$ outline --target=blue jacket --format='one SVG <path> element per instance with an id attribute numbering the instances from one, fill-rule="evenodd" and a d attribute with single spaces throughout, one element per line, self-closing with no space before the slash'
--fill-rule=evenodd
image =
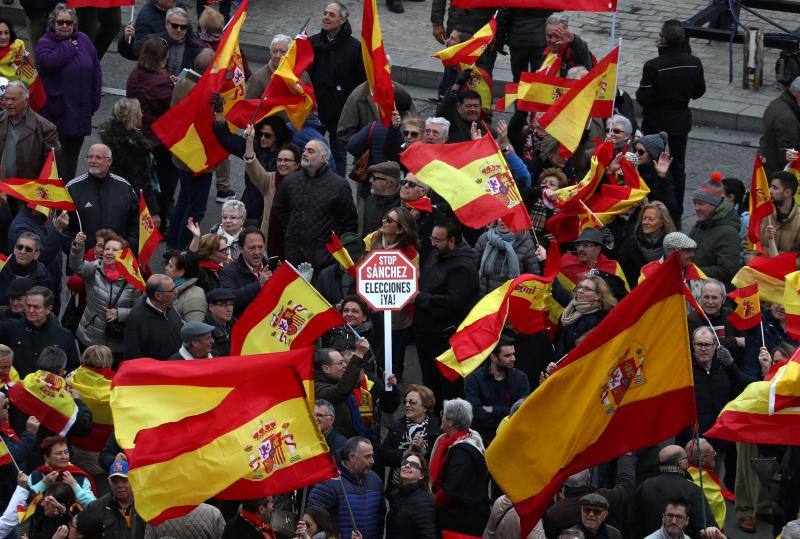
<path id="1" fill-rule="evenodd" d="M 508 415 L 510 407 L 518 399 L 527 397 L 530 393 L 530 388 L 528 376 L 520 370 L 515 368 L 509 369 L 505 379 L 501 381 L 495 379 L 487 363 L 468 376 L 465 381 L 465 396 L 472 406 L 473 410 L 473 420 L 472 427 L 480 433 L 486 446 L 494 436 L 497 427 L 502 419 Z M 492 412 L 486 412 L 482 406 L 492 406 Z"/>
<path id="2" fill-rule="evenodd" d="M 352 524 L 342 488 L 344 486 L 357 527 L 364 539 L 379 539 L 383 537 L 385 509 L 383 482 L 375 472 L 369 470 L 359 482 L 354 476 L 340 463 L 339 468 L 341 475 L 341 485 L 338 478 L 329 479 L 312 487 L 308 499 L 307 506 L 313 506 L 326 509 L 336 521 L 342 537 L 350 537 L 353 531 Z"/>

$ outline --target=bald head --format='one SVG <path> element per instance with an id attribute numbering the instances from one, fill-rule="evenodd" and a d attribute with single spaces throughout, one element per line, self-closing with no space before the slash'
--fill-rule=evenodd
<path id="1" fill-rule="evenodd" d="M 108 174 L 112 161 L 112 153 L 110 148 L 104 144 L 95 144 L 89 147 L 87 155 L 87 166 L 90 174 L 98 178 L 105 178 Z"/>
<path id="2" fill-rule="evenodd" d="M 683 462 L 683 467 L 685 467 L 686 451 L 678 445 L 669 445 L 659 451 L 659 463 L 662 465 L 667 465 L 676 466 Z"/>

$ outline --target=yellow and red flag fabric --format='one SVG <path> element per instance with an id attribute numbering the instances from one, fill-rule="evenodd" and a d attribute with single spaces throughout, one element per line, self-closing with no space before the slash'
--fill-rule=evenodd
<path id="1" fill-rule="evenodd" d="M 761 310 L 758 288 L 758 283 L 755 283 L 738 289 L 727 294 L 727 297 L 733 300 L 736 304 L 735 310 L 728 316 L 728 320 L 735 329 L 743 331 L 755 327 L 762 321 Z"/>
<path id="2" fill-rule="evenodd" d="M 480 228 L 500 217 L 515 233 L 532 227 L 530 217 L 506 162 L 493 138 L 488 133 L 478 140 L 447 144 L 413 144 L 400 155 L 401 161 L 421 181 L 427 184 L 447 201 L 460 221 L 470 227 Z"/>
<path id="3" fill-rule="evenodd" d="M 617 66 L 619 59 L 619 47 L 615 47 L 610 53 L 599 62 L 585 77 L 581 79 L 546 112 L 539 120 L 539 126 L 560 142 L 563 147 L 572 152 L 577 148 L 584 133 L 587 121 L 595 106 L 595 101 L 603 101 L 609 104 L 597 117 L 609 117 L 613 111 L 614 93 L 616 88 L 617 72 Z"/>
<path id="4" fill-rule="evenodd" d="M 690 349 L 687 330 L 685 292 L 678 254 L 672 254 L 652 277 L 633 290 L 608 316 L 573 349 L 539 388 L 529 396 L 487 449 L 486 460 L 492 476 L 513 502 L 521 520 L 523 538 L 530 532 L 568 476 L 636 449 L 657 443 L 676 434 L 696 420 Z"/>
<path id="5" fill-rule="evenodd" d="M 552 51 L 547 47 L 544 52 L 544 58 L 537 72 L 545 73 L 552 76 L 556 76 L 560 71 L 562 63 L 561 55 Z"/>
<path id="6" fill-rule="evenodd" d="M 796 267 L 796 253 L 781 253 L 775 257 L 757 256 L 752 259 L 736 273 L 732 280 L 732 284 L 739 288 L 758 282 L 761 299 L 770 303 L 782 304 L 784 299 L 785 279 L 786 275 L 795 271 Z"/>
<path id="7" fill-rule="evenodd" d="M 236 13 L 226 26 L 212 62 L 186 97 L 157 119 L 152 126 L 153 131 L 165 146 L 183 163 L 197 175 L 214 167 L 227 157 L 228 153 L 219 143 L 213 132 L 214 115 L 211 102 L 212 93 L 219 93 L 224 101 L 224 112 L 228 111 L 238 101 L 242 100 L 245 92 L 245 77 L 242 57 L 239 45 L 239 34 L 245 21 L 249 0 L 243 0 Z"/>
<path id="8" fill-rule="evenodd" d="M 346 324 L 341 314 L 309 283 L 303 278 L 291 264 L 283 262 L 264 285 L 255 300 L 249 305 L 232 329 L 231 340 L 231 353 L 235 355 L 244 355 L 286 351 L 312 345 L 316 339 L 333 327 Z"/>
<path id="9" fill-rule="evenodd" d="M 26 415 L 31 415 L 37 418 L 44 427 L 64 437 L 75 421 L 78 413 L 78 408 L 74 400 L 68 391 L 65 379 L 47 371 L 39 370 L 26 376 L 22 381 L 13 385 L 8 392 L 11 402 Z"/>
<path id="10" fill-rule="evenodd" d="M 482 298 L 459 325 L 457 330 L 449 339 L 450 348 L 437 357 L 437 367 L 448 380 L 454 381 L 460 376 L 465 378 L 481 365 L 498 343 L 503 329 L 507 321 L 519 332 L 529 334 L 544 330 L 547 319 L 551 286 L 560 266 L 560 252 L 557 244 L 552 242 L 548 252 L 546 273 L 542 276 L 523 274 L 506 282 Z"/>
<path id="11" fill-rule="evenodd" d="M 698 487 L 701 486 L 700 477 L 702 473 L 702 487 L 707 501 L 717 523 L 725 523 L 727 511 L 726 501 L 734 502 L 734 494 L 725 488 L 718 476 L 711 471 L 704 468 L 702 470 L 694 466 L 690 465 L 688 471 L 693 481 Z"/>
<path id="12" fill-rule="evenodd" d="M 97 8 L 109 8 L 127 6 L 131 6 L 135 4 L 134 0 L 67 0 L 67 6 L 71 8 L 96 7 Z"/>
<path id="13" fill-rule="evenodd" d="M 0 253 L 0 271 L 4 267 L 7 262 L 8 258 L 8 255 Z"/>
<path id="14" fill-rule="evenodd" d="M 301 76 L 312 65 L 314 57 L 313 48 L 305 32 L 296 36 L 287 52 L 282 58 L 269 83 L 259 99 L 238 100 L 225 114 L 226 119 L 239 128 L 244 128 L 251 123 L 256 124 L 264 118 L 284 111 L 296 130 L 301 130 L 308 115 L 316 105 L 312 84 L 301 83 Z"/>
<path id="15" fill-rule="evenodd" d="M 786 319 L 786 325 L 785 330 L 794 340 L 800 340 L 800 271 L 795 271 L 785 276 L 785 283 L 784 294 L 782 303 L 784 307 Z M 795 253 L 791 253 L 793 257 Z"/>
<path id="16" fill-rule="evenodd" d="M 512 103 L 517 102 L 517 110 L 531 112 L 544 112 L 579 81 L 578 80 L 562 78 L 552 75 L 545 71 L 523 72 L 518 83 L 511 83 L 506 85 L 504 97 L 496 101 L 496 110 L 506 110 Z"/>
<path id="17" fill-rule="evenodd" d="M 581 181 L 576 184 L 561 188 L 555 191 L 557 198 L 554 205 L 561 210 L 571 207 L 577 210 L 580 206 L 579 201 L 583 200 L 587 200 L 592 196 L 599 186 L 605 174 L 605 170 L 614 157 L 614 150 L 612 142 L 602 142 L 596 146 L 590 164 L 590 169 Z"/>
<path id="18" fill-rule="evenodd" d="M 53 149 L 46 159 L 39 178 L 33 179 L 10 178 L 0 183 L 0 190 L 11 196 L 27 202 L 31 206 L 42 206 L 47 208 L 76 211 L 76 208 L 64 184 L 58 177 L 55 163 Z"/>
<path id="19" fill-rule="evenodd" d="M 338 236 L 335 232 L 332 232 L 331 242 L 326 243 L 326 247 L 333 257 L 344 271 L 355 277 L 356 275 L 356 267 L 349 253 L 342 244 Z"/>
<path id="20" fill-rule="evenodd" d="M 562 0 L 452 0 L 451 4 L 453 7 L 470 8 L 497 8 L 504 7 L 530 9 L 539 9 L 562 10 L 566 8 L 572 11 L 609 12 L 617 11 L 617 0 L 573 0 L 566 6 Z"/>
<path id="21" fill-rule="evenodd" d="M 695 264 L 691 263 L 684 269 L 684 281 L 701 280 L 707 280 L 708 278 L 706 274 L 698 267 Z M 653 275 L 653 274 L 662 263 L 662 260 L 655 260 L 642 267 L 637 283 L 641 283 L 645 279 Z"/>
<path id="22" fill-rule="evenodd" d="M 163 237 L 157 227 L 156 227 L 144 198 L 142 191 L 140 189 L 139 198 L 139 235 L 138 260 L 140 264 L 145 265 L 148 263 Z"/>
<path id="23" fill-rule="evenodd" d="M 112 381 L 115 374 L 111 369 L 103 369 L 81 366 L 67 376 L 67 384 L 79 392 L 82 400 L 92 412 L 93 427 L 91 433 L 86 436 L 72 436 L 71 440 L 73 445 L 88 451 L 99 451 L 103 449 L 113 428 L 113 421 L 110 406 L 110 396 Z"/>
<path id="24" fill-rule="evenodd" d="M 47 99 L 45 88 L 36 68 L 31 54 L 25 47 L 23 39 L 17 39 L 12 43 L 0 50 L 0 75 L 10 80 L 20 80 L 27 86 L 29 93 L 29 105 L 31 109 L 38 112 L 44 105 Z"/>
<path id="25" fill-rule="evenodd" d="M 165 520 L 185 515 L 208 498 L 247 499 L 287 492 L 337 476 L 337 470 L 332 456 L 313 418 L 304 381 L 311 379 L 313 349 L 305 348 L 280 354 L 216 358 L 166 364 L 157 360 L 141 359 L 123 364 L 114 380 L 111 403 L 115 424 L 125 427 L 115 433 L 128 458 L 130 482 L 136 499 L 137 511 L 145 520 L 155 525 Z M 183 485 L 176 492 L 175 485 Z"/>
<path id="26" fill-rule="evenodd" d="M 624 273 L 619 263 L 615 260 L 607 258 L 604 254 L 600 254 L 594 266 L 589 268 L 574 255 L 570 253 L 565 253 L 561 259 L 561 267 L 557 277 L 559 281 L 568 291 L 572 291 L 585 274 L 594 269 L 617 277 L 621 279 L 626 289 L 630 290 Z"/>
<path id="27" fill-rule="evenodd" d="M 44 497 L 44 493 L 39 493 L 29 502 L 27 506 L 23 505 L 17 505 L 17 512 L 19 523 L 21 524 L 28 520 L 28 519 L 32 517 Z"/>
<path id="28" fill-rule="evenodd" d="M 146 284 L 142 276 L 140 266 L 129 246 L 115 254 L 115 266 L 121 273 L 127 282 L 143 292 L 145 292 Z"/>
<path id="29" fill-rule="evenodd" d="M 394 88 L 391 77 L 391 69 L 383 42 L 376 0 L 365 0 L 362 19 L 361 46 L 362 57 L 372 99 L 378 111 L 381 123 L 388 128 L 391 123 L 391 116 L 395 106 Z"/>
<path id="30" fill-rule="evenodd" d="M 403 205 L 410 209 L 414 209 L 420 212 L 425 213 L 431 213 L 433 209 L 431 198 L 424 196 L 414 201 L 403 201 Z"/>
<path id="31" fill-rule="evenodd" d="M 762 381 L 749 384 L 740 395 L 727 404 L 720 413 L 713 427 L 706 432 L 704 436 L 732 441 L 784 445 L 796 445 L 800 435 L 800 403 L 798 398 L 800 394 L 800 365 L 796 352 L 789 361 L 777 371 L 776 375 L 769 381 Z"/>
<path id="32" fill-rule="evenodd" d="M 463 63 L 463 68 L 468 68 L 474 65 L 495 37 L 497 26 L 496 18 L 493 16 L 488 23 L 479 29 L 470 39 L 444 49 L 431 56 L 441 60 L 444 67 L 453 67 Z"/>
<path id="33" fill-rule="evenodd" d="M 481 99 L 481 104 L 483 111 L 491 111 L 493 94 L 493 82 L 491 77 L 487 71 L 478 65 L 471 66 L 472 71 L 465 84 L 465 88 L 474 90 L 478 93 Z M 464 68 L 457 67 L 458 74 L 462 72 Z"/>
<path id="34" fill-rule="evenodd" d="M 774 210 L 774 206 L 770 194 L 770 188 L 763 165 L 763 159 L 761 155 L 757 154 L 754 161 L 754 166 L 751 181 L 749 204 L 750 219 L 748 224 L 747 239 L 752 244 L 761 244 L 761 225 L 763 220 L 773 214 Z"/>
<path id="35" fill-rule="evenodd" d="M 12 457 L 4 440 L 0 436 L 0 466 L 4 466 L 13 462 L 13 457 Z"/>

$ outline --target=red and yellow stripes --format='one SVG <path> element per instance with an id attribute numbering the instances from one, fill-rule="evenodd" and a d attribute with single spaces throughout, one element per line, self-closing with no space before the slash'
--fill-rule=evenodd
<path id="1" fill-rule="evenodd" d="M 76 207 L 63 183 L 58 177 L 52 149 L 45 162 L 38 179 L 9 178 L 0 183 L 0 190 L 11 196 L 24 201 L 33 207 L 41 206 L 45 208 L 75 211 Z"/>
<path id="2" fill-rule="evenodd" d="M 35 416 L 43 426 L 64 437 L 76 420 L 78 409 L 76 403 L 68 391 L 66 381 L 61 377 L 46 371 L 39 370 L 26 376 L 21 382 L 13 385 L 8 392 L 11 402 L 25 414 Z"/>
<path id="3" fill-rule="evenodd" d="M 782 304 L 784 300 L 785 277 L 795 271 L 796 257 L 795 253 L 781 253 L 775 257 L 757 256 L 752 259 L 743 267 L 737 273 L 732 280 L 732 284 L 739 288 L 746 286 L 755 282 L 759 283 L 759 290 L 761 298 L 766 302 Z"/>
<path id="4" fill-rule="evenodd" d="M 750 243 L 757 245 L 761 243 L 761 226 L 763 220 L 773 214 L 774 210 L 774 206 L 770 194 L 770 188 L 763 165 L 763 158 L 757 153 L 754 162 L 754 166 L 751 181 L 749 204 L 750 219 L 748 224 L 747 239 Z"/>
<path id="5" fill-rule="evenodd" d="M 153 221 L 152 217 L 146 203 L 142 192 L 140 190 L 139 197 L 139 235 L 138 258 L 140 264 L 145 265 L 148 263 L 163 237 Z"/>
<path id="6" fill-rule="evenodd" d="M 464 64 L 463 68 L 468 68 L 472 67 L 483 53 L 489 44 L 495 37 L 497 26 L 496 18 L 492 17 L 488 23 L 482 27 L 469 39 L 463 42 L 451 46 L 438 52 L 431 57 L 433 57 L 441 60 L 444 67 L 452 67 L 460 64 Z"/>
<path id="7" fill-rule="evenodd" d="M 92 412 L 93 429 L 88 436 L 72 436 L 72 443 L 79 448 L 90 451 L 100 451 L 105 445 L 109 435 L 113 428 L 113 420 L 110 405 L 110 398 L 112 381 L 115 373 L 109 369 L 97 369 L 85 366 L 81 366 L 70 374 L 67 378 L 68 385 L 79 392 L 82 400 Z"/>
<path id="8" fill-rule="evenodd" d="M 363 11 L 361 45 L 362 57 L 372 98 L 377 108 L 382 124 L 388 128 L 391 123 L 391 115 L 395 107 L 394 100 L 394 89 L 391 77 L 391 70 L 386 53 L 383 41 L 378 12 L 375 0 L 365 0 Z"/>
<path id="9" fill-rule="evenodd" d="M 349 253 L 342 244 L 338 236 L 335 232 L 332 232 L 331 242 L 326 243 L 326 248 L 344 271 L 355 277 L 356 275 L 356 267 Z"/>
<path id="10" fill-rule="evenodd" d="M 726 295 L 736 303 L 736 308 L 727 319 L 734 328 L 743 331 L 755 327 L 762 321 L 761 310 L 758 288 L 758 283 L 755 283 L 738 289 Z"/>
<path id="11" fill-rule="evenodd" d="M 142 276 L 139 264 L 130 248 L 128 247 L 115 253 L 115 266 L 120 271 L 127 282 L 143 292 L 145 292 L 146 284 Z"/>

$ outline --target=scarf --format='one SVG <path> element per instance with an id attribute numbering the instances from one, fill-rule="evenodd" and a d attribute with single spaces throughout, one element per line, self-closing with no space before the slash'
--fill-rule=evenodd
<path id="1" fill-rule="evenodd" d="M 9 438 L 13 441 L 20 441 L 18 436 L 7 420 L 4 424 L 0 425 L 0 433 L 1 433 Z"/>
<path id="2" fill-rule="evenodd" d="M 599 301 L 589 302 L 580 302 L 573 298 L 562 313 L 561 322 L 563 327 L 574 324 L 583 314 L 590 314 L 598 311 L 601 309 L 601 305 Z"/>
<path id="3" fill-rule="evenodd" d="M 110 266 L 103 265 L 102 267 L 106 279 L 111 283 L 118 281 L 122 276 L 121 272 L 117 269 L 116 265 Z"/>
<path id="4" fill-rule="evenodd" d="M 187 279 L 183 277 L 180 278 L 173 282 L 175 283 L 174 284 L 175 288 L 179 287 L 188 281 L 187 280 Z"/>
<path id="5" fill-rule="evenodd" d="M 662 258 L 664 254 L 663 247 L 663 239 L 665 235 L 663 230 L 655 235 L 645 235 L 641 230 L 637 230 L 636 235 L 638 249 L 647 262 L 648 262 Z"/>
<path id="6" fill-rule="evenodd" d="M 404 451 L 410 447 L 414 437 L 418 432 L 423 438 L 427 438 L 429 419 L 427 414 L 421 423 L 416 423 L 412 422 L 406 418 L 403 418 L 405 425 L 401 440 L 397 449 Z M 392 469 L 391 484 L 395 485 L 399 484 L 399 479 L 400 467 Z"/>
<path id="7" fill-rule="evenodd" d="M 433 209 L 431 199 L 426 196 L 424 196 L 419 199 L 415 201 L 404 201 L 403 205 L 411 209 L 415 209 L 420 212 L 425 213 L 431 213 Z"/>
<path id="8" fill-rule="evenodd" d="M 450 448 L 458 442 L 470 436 L 469 428 L 457 432 L 452 435 L 445 434 L 440 438 L 436 452 L 433 456 L 430 466 L 430 473 L 434 491 L 439 491 L 442 487 L 443 477 L 442 477 L 447 454 Z"/>
<path id="9" fill-rule="evenodd" d="M 486 231 L 487 244 L 482 255 L 479 276 L 481 279 L 485 275 L 489 275 L 498 277 L 502 280 L 506 280 L 519 276 L 520 272 L 519 259 L 513 247 L 513 242 L 516 238 L 516 234 L 512 232 L 502 234 L 493 228 Z M 495 266 L 501 251 L 505 253 L 499 273 L 495 271 Z"/>
<path id="10" fill-rule="evenodd" d="M 265 523 L 255 514 L 242 509 L 239 514 L 243 519 L 253 526 L 256 530 L 260 531 L 265 539 L 275 539 L 275 536 L 270 525 Z"/>
<path id="11" fill-rule="evenodd" d="M 218 264 L 210 260 L 201 260 L 199 263 L 199 267 L 207 269 L 213 272 L 219 272 L 222 268 L 224 264 Z"/>
<path id="12" fill-rule="evenodd" d="M 74 476 L 81 476 L 86 478 L 90 486 L 93 493 L 96 493 L 96 488 L 92 477 L 87 473 L 70 462 L 64 469 L 58 471 L 59 473 L 64 472 L 70 472 Z M 48 465 L 44 464 L 35 469 L 39 471 L 45 476 L 51 472 L 56 471 L 49 467 Z"/>

